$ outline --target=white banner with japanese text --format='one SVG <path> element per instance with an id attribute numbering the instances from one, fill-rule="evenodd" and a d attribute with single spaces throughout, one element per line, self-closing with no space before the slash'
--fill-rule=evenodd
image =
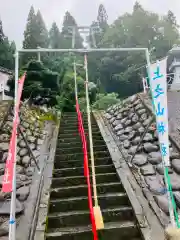
<path id="1" fill-rule="evenodd" d="M 167 64 L 167 59 L 163 59 L 163 60 L 153 64 L 151 64 L 150 69 L 150 76 L 152 96 L 154 104 L 154 108 L 156 116 L 156 123 L 160 146 L 164 166 L 170 166 L 169 155 L 169 144 L 168 123 L 168 117 L 167 96 L 167 78 L 166 74 Z"/>

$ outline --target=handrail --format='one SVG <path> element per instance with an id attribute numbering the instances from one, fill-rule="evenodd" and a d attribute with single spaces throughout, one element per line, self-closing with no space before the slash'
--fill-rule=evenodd
<path id="1" fill-rule="evenodd" d="M 79 108 L 79 104 L 77 98 L 76 101 L 76 108 L 78 120 L 78 124 L 79 132 L 82 142 L 83 151 L 84 155 L 84 176 L 85 176 L 87 180 L 88 192 L 88 201 L 90 213 L 91 222 L 92 226 L 92 231 L 94 236 L 94 240 L 98 240 L 96 226 L 94 213 L 93 208 L 92 199 L 91 186 L 89 174 L 88 158 L 87 149 L 86 137 L 85 136 L 83 124 L 82 120 L 82 116 L 81 112 Z"/>

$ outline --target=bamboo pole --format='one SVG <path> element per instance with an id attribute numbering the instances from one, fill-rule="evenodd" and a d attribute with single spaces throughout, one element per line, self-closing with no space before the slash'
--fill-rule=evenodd
<path id="1" fill-rule="evenodd" d="M 95 220 L 96 225 L 96 229 L 104 229 L 104 224 L 102 214 L 100 207 L 98 203 L 97 189 L 96 182 L 96 178 L 95 169 L 94 158 L 93 141 L 92 136 L 91 119 L 90 107 L 89 100 L 88 83 L 88 67 L 87 60 L 87 56 L 85 53 L 84 58 L 85 65 L 86 79 L 85 83 L 86 93 L 87 113 L 88 121 L 88 123 L 89 138 L 90 152 L 91 163 L 92 173 L 93 188 L 94 200 L 94 206 L 93 208 Z"/>

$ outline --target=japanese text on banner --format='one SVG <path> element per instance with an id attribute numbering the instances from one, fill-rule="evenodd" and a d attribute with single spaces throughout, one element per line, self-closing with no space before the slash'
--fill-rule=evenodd
<path id="1" fill-rule="evenodd" d="M 150 66 L 151 82 L 151 87 L 152 95 L 156 117 L 157 130 L 158 132 L 160 147 L 163 161 L 165 166 L 170 166 L 169 155 L 169 144 L 168 123 L 168 118 L 167 97 L 167 80 L 166 75 L 167 59 L 165 59 L 161 61 Z"/>

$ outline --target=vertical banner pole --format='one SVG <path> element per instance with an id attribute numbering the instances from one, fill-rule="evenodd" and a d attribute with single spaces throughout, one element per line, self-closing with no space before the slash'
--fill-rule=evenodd
<path id="1" fill-rule="evenodd" d="M 146 93 L 146 87 L 145 78 L 144 77 L 142 78 L 143 86 L 144 93 Z"/>
<path id="2" fill-rule="evenodd" d="M 3 87 L 2 96 L 2 100 L 5 100 L 5 80 L 3 80 Z"/>
<path id="3" fill-rule="evenodd" d="M 96 181 L 95 169 L 94 158 L 93 142 L 92 137 L 91 119 L 90 106 L 89 99 L 88 82 L 88 69 L 87 56 L 85 52 L 84 59 L 85 64 L 86 80 L 85 84 L 86 92 L 86 97 L 87 109 L 88 125 L 89 135 L 90 153 L 91 162 L 92 176 L 93 185 L 94 201 L 94 207 L 93 209 L 95 218 L 96 228 L 97 229 L 104 229 L 104 224 L 102 215 L 100 207 L 98 204 L 97 190 Z"/>
<path id="4" fill-rule="evenodd" d="M 75 59 L 74 61 L 74 65 L 73 63 L 74 67 L 74 78 L 75 90 L 75 94 L 76 102 L 78 98 L 77 87 L 77 77 L 76 64 Z"/>
<path id="5" fill-rule="evenodd" d="M 145 51 L 147 66 L 147 71 L 148 77 L 150 80 L 150 68 L 151 64 L 150 59 L 150 54 L 148 49 L 145 50 Z M 150 82 L 150 84 L 151 84 L 151 83 Z"/>
<path id="6" fill-rule="evenodd" d="M 37 54 L 38 58 L 38 62 L 41 62 L 41 53 L 39 51 Z"/>
<path id="7" fill-rule="evenodd" d="M 168 200 L 169 210 L 171 224 L 174 228 L 176 226 L 175 221 L 174 214 L 176 210 L 176 208 L 173 204 L 173 198 L 172 193 L 171 184 L 169 180 L 168 167 L 170 166 L 169 153 L 169 141 L 168 120 L 168 116 L 167 95 L 167 77 L 166 73 L 167 63 L 167 59 L 165 59 L 161 61 L 150 65 L 149 71 L 150 81 L 150 85 L 152 96 L 152 100 L 156 117 L 156 123 L 159 139 L 160 149 L 162 157 L 162 164 L 164 168 L 164 176 L 167 193 Z"/>
<path id="8" fill-rule="evenodd" d="M 146 93 L 148 88 L 149 89 L 147 78 L 148 77 L 144 78 L 145 82 L 145 83 Z"/>
<path id="9" fill-rule="evenodd" d="M 17 146 L 17 129 L 16 127 L 15 140 L 15 146 L 14 150 L 15 160 L 13 172 L 13 186 L 11 198 L 10 216 L 9 227 L 9 240 L 16 240 L 16 215 L 15 217 L 16 209 L 16 164 Z M 15 122 L 16 114 L 18 113 L 16 113 L 18 101 L 18 81 L 19 75 L 18 71 L 19 67 L 19 53 L 18 50 L 15 54 L 15 84 L 14 101 L 14 120 Z"/>
<path id="10" fill-rule="evenodd" d="M 86 91 L 86 95 L 87 111 L 88 122 L 89 136 L 90 153 L 91 160 L 92 176 L 93 180 L 93 184 L 94 200 L 94 205 L 97 206 L 98 206 L 98 201 L 97 194 L 96 183 L 95 172 L 94 155 L 93 145 L 92 136 L 91 120 L 90 107 L 89 99 L 88 82 L 88 77 L 87 60 L 87 56 L 85 53 L 85 63 L 86 79 L 85 85 Z"/>

